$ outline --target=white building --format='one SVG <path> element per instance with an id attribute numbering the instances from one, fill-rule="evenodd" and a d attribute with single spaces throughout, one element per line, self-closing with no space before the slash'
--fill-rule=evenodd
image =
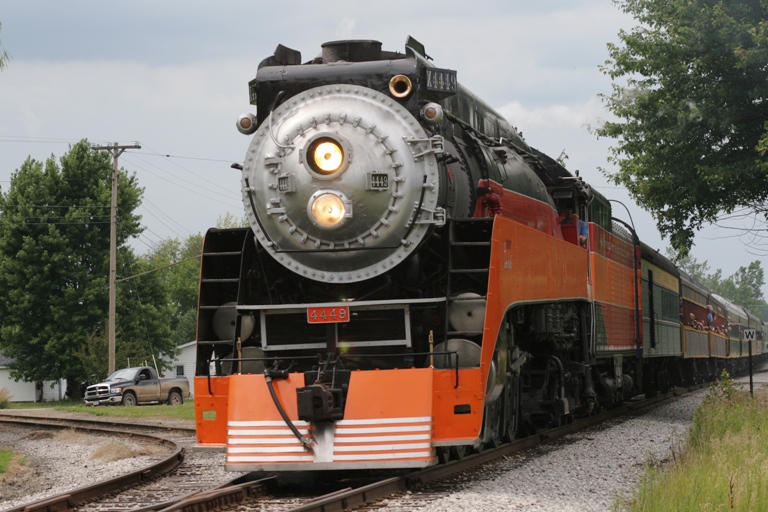
<path id="1" fill-rule="evenodd" d="M 196 342 L 192 341 L 179 346 L 180 352 L 173 364 L 174 368 L 170 370 L 166 370 L 162 376 L 166 378 L 171 377 L 179 377 L 183 376 L 188 379 L 190 386 L 190 392 L 193 397 L 194 393 L 194 381 L 196 361 Z"/>
<path id="2" fill-rule="evenodd" d="M 11 377 L 11 371 L 7 365 L 13 360 L 0 355 L 0 389 L 6 388 L 11 396 L 10 402 L 25 402 L 56 401 L 61 400 L 65 397 L 66 383 L 64 379 L 57 381 L 34 382 L 16 381 Z"/>
<path id="3" fill-rule="evenodd" d="M 55 381 L 35 382 L 16 381 L 11 378 L 11 372 L 7 365 L 13 360 L 0 355 L 0 389 L 6 388 L 11 396 L 11 402 L 25 402 L 58 401 L 66 398 L 66 380 Z M 194 341 L 179 346 L 180 354 L 173 363 L 173 369 L 165 372 L 162 377 L 186 376 L 190 384 L 190 393 L 194 393 L 193 387 L 196 361 L 196 342 Z"/>

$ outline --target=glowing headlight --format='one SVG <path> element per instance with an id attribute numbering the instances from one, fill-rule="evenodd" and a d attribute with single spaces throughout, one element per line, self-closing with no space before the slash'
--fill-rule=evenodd
<path id="1" fill-rule="evenodd" d="M 308 212 L 313 222 L 317 225 L 323 228 L 334 228 L 341 224 L 345 218 L 350 216 L 351 212 L 348 208 L 348 202 L 344 201 L 340 194 L 328 191 L 321 191 L 314 194 L 310 199 L 308 206 Z"/>
<path id="2" fill-rule="evenodd" d="M 310 165 L 315 172 L 326 175 L 334 173 L 340 169 L 344 160 L 344 153 L 340 145 L 335 141 L 329 138 L 320 138 L 313 142 L 309 150 Z"/>

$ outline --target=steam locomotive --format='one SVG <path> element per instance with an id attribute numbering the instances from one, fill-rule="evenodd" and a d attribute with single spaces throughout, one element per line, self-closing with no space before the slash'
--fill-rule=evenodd
<path id="1" fill-rule="evenodd" d="M 611 202 L 555 160 L 527 144 L 515 127 L 460 84 L 456 70 L 435 67 L 418 41 L 408 37 L 404 53 L 384 51 L 376 40 L 353 40 L 324 43 L 320 56 L 303 63 L 299 52 L 281 45 L 261 63 L 248 91 L 257 113 L 239 116 L 236 127 L 252 139 L 241 169 L 243 202 L 250 228 L 210 229 L 204 240 L 199 294 L 195 399 L 198 446 L 226 450 L 227 468 L 238 471 L 279 471 L 425 467 L 611 407 L 639 394 L 654 394 L 676 385 L 713 378 L 720 370 L 743 371 L 751 354 L 762 358 L 765 326 L 756 317 L 717 297 L 638 239 L 630 225 L 612 217 Z M 720 312 L 706 330 L 681 323 L 681 313 L 703 316 L 708 304 Z"/>

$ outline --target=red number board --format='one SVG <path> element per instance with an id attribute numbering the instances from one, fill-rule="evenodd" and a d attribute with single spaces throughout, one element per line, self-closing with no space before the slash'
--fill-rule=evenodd
<path id="1" fill-rule="evenodd" d="M 307 323 L 335 323 L 350 322 L 349 306 L 335 306 L 333 307 L 311 307 L 307 308 Z"/>

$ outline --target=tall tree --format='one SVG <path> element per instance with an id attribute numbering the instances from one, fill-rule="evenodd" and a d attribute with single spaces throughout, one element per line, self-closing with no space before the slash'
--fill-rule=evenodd
<path id="1" fill-rule="evenodd" d="M 200 257 L 202 250 L 202 235 L 196 234 L 190 236 L 182 242 L 177 239 L 171 239 L 164 241 L 147 254 L 142 256 L 143 265 L 149 268 L 159 269 L 157 273 L 168 292 L 168 303 L 170 319 L 171 339 L 178 345 L 194 340 L 196 333 L 196 313 L 200 266 Z"/>
<path id="2" fill-rule="evenodd" d="M 614 0 L 621 10 L 633 16 L 641 24 L 628 32 L 620 31 L 620 45 L 608 44 L 610 58 L 601 70 L 615 81 L 612 94 L 604 98 L 608 108 L 620 120 L 608 122 L 596 129 L 596 135 L 618 139 L 610 158 L 619 170 L 610 174 L 617 184 L 624 185 L 639 204 L 652 213 L 662 234 L 669 235 L 673 246 L 684 252 L 689 250 L 695 232 L 705 224 L 716 221 L 720 213 L 744 207 L 764 217 L 768 210 L 768 32 L 768 0 Z"/>
<path id="3" fill-rule="evenodd" d="M 2 44 L 0 41 L 0 70 L 4 69 L 7 65 L 9 58 L 10 60 L 10 56 L 7 52 L 2 46 Z M 0 32 L 2 29 L 2 25 L 0 22 Z"/>
<path id="4" fill-rule="evenodd" d="M 44 164 L 30 158 L 13 174 L 8 192 L 0 194 L 0 291 L 0 352 L 16 360 L 11 366 L 14 376 L 29 381 L 68 379 L 71 384 L 84 379 L 90 373 L 77 353 L 89 337 L 105 335 L 108 301 L 109 212 L 112 164 L 108 154 L 91 150 L 87 140 L 76 144 L 57 162 L 53 156 Z M 118 193 L 119 222 L 118 239 L 118 266 L 134 257 L 125 242 L 140 232 L 140 217 L 132 213 L 140 203 L 142 191 L 135 177 L 120 171 Z M 136 307 L 128 305 L 121 287 L 118 291 L 118 344 L 139 338 L 137 323 L 145 324 L 144 331 L 155 330 L 161 337 L 168 334 L 157 328 L 158 322 L 144 321 Z M 154 298 L 157 292 L 147 292 Z"/>

